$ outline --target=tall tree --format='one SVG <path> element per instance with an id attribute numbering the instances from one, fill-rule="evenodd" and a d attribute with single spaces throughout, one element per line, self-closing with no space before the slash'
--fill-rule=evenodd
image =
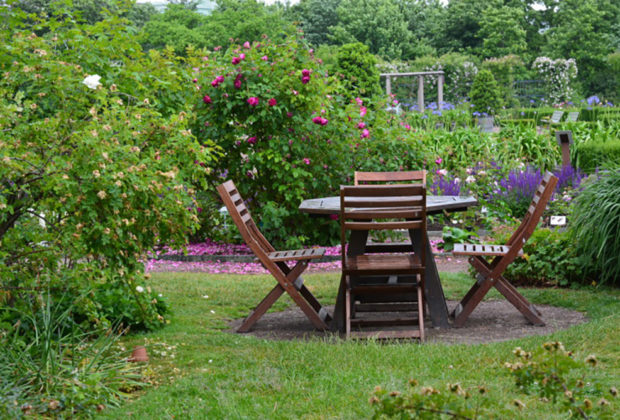
<path id="1" fill-rule="evenodd" d="M 376 54 L 388 59 L 400 59 L 407 44 L 412 41 L 412 34 L 408 29 L 404 14 L 396 0 L 343 0 L 337 10 L 339 24 L 330 28 L 330 41 L 339 44 L 352 43 L 357 41 L 366 44 L 369 48 L 371 53 Z"/>
<path id="2" fill-rule="evenodd" d="M 485 58 L 505 56 L 511 54 L 519 55 L 525 52 L 527 48 L 526 39 L 526 30 L 522 27 L 525 22 L 523 9 L 504 5 L 503 6 L 501 0 L 496 0 L 489 5 L 483 12 L 480 19 L 480 29 L 477 34 L 478 38 L 482 39 L 482 46 L 479 53 Z"/>
<path id="3" fill-rule="evenodd" d="M 328 36 L 329 28 L 338 24 L 338 20 L 337 9 L 342 0 L 302 0 L 298 5 L 292 7 L 296 10 L 296 16 L 307 40 L 312 45 L 317 46 L 330 43 Z"/>

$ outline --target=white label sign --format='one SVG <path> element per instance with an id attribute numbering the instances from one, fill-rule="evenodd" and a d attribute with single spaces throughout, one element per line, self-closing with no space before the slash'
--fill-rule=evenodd
<path id="1" fill-rule="evenodd" d="M 562 226 L 566 225 L 566 216 L 551 216 L 550 221 L 550 225 L 555 226 Z"/>

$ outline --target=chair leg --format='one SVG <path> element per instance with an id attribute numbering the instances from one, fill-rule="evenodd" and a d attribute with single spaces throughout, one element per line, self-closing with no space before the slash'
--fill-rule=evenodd
<path id="1" fill-rule="evenodd" d="M 493 286 L 493 281 L 489 278 L 477 283 L 473 286 L 454 311 L 454 317 L 455 315 L 453 326 L 456 327 L 462 327 L 471 313 Z"/>
<path id="2" fill-rule="evenodd" d="M 423 281 L 418 283 L 417 293 L 418 301 L 418 323 L 420 335 L 420 342 L 425 342 L 424 316 L 424 312 L 425 302 L 423 290 L 424 286 L 423 285 Z"/>
<path id="3" fill-rule="evenodd" d="M 346 279 L 345 298 L 345 303 L 344 307 L 345 311 L 345 335 L 346 339 L 350 339 L 351 327 L 351 293 L 349 281 L 349 277 L 347 275 Z"/>
<path id="4" fill-rule="evenodd" d="M 316 312 L 320 312 L 323 307 L 320 303 L 316 298 L 304 284 L 299 291 L 306 300 L 313 308 Z M 324 319 L 325 323 L 331 321 L 332 317 L 328 312 Z"/>
<path id="5" fill-rule="evenodd" d="M 494 285 L 494 286 L 502 295 L 534 325 L 543 326 L 545 324 L 541 317 L 541 313 L 502 276 L 500 275 Z M 488 276 L 493 266 L 489 264 L 483 259 L 478 257 L 471 262 L 475 269 L 484 276 Z"/>
<path id="6" fill-rule="evenodd" d="M 495 288 L 520 312 L 533 324 L 539 326 L 543 326 L 546 324 L 536 312 L 538 312 L 535 307 L 520 294 L 506 285 L 510 283 L 504 282 L 501 278 L 495 283 Z"/>
<path id="7" fill-rule="evenodd" d="M 241 326 L 237 330 L 237 332 L 242 333 L 248 332 L 251 328 L 277 300 L 284 292 L 284 288 L 278 283 L 265 297 L 258 305 L 248 316 L 243 322 Z"/>

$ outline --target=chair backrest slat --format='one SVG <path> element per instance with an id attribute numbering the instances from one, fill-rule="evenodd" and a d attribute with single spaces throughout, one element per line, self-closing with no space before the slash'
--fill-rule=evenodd
<path id="1" fill-rule="evenodd" d="M 537 189 L 530 205 L 520 225 L 507 242 L 508 245 L 521 247 L 525 241 L 527 241 L 534 231 L 554 191 L 558 181 L 558 178 L 550 172 L 546 172 L 540 184 Z"/>
<path id="2" fill-rule="evenodd" d="M 359 230 L 371 231 L 376 230 L 396 230 L 400 229 L 409 230 L 420 229 L 424 240 L 426 233 L 426 187 L 421 184 L 398 184 L 394 185 L 372 185 L 340 186 L 340 204 L 341 240 L 343 252 L 343 264 L 345 260 L 344 251 L 346 247 L 346 231 Z M 424 261 L 424 247 L 422 247 L 420 258 Z"/>
<path id="3" fill-rule="evenodd" d="M 354 176 L 354 185 L 359 185 L 362 183 L 368 183 L 375 182 L 384 183 L 413 181 L 417 181 L 425 186 L 426 182 L 426 170 L 421 170 L 419 171 L 405 171 L 371 172 L 355 171 Z"/>
<path id="4" fill-rule="evenodd" d="M 271 244 L 267 240 L 258 229 L 253 219 L 249 210 L 245 204 L 233 181 L 229 180 L 217 187 L 217 190 L 225 205 L 233 221 L 239 230 L 243 238 L 246 243 L 261 261 L 266 258 L 266 254 L 275 250 Z"/>

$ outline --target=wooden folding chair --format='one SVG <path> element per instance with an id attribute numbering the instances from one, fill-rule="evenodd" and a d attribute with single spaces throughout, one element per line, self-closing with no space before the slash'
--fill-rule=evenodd
<path id="1" fill-rule="evenodd" d="M 421 170 L 419 171 L 398 171 L 376 172 L 371 172 L 355 171 L 354 176 L 354 185 L 368 184 L 373 183 L 394 183 L 416 181 L 426 186 L 426 170 Z"/>
<path id="2" fill-rule="evenodd" d="M 307 267 L 310 260 L 320 258 L 325 254 L 325 248 L 319 248 L 283 251 L 276 251 L 258 229 L 235 185 L 232 181 L 228 181 L 216 187 L 232 219 L 238 228 L 244 240 L 264 267 L 274 276 L 278 283 L 248 316 L 236 332 L 247 332 L 276 301 L 286 291 L 317 329 L 327 330 L 331 316 L 304 284 L 301 274 Z M 298 261 L 292 269 L 287 266 L 286 261 Z"/>
<path id="3" fill-rule="evenodd" d="M 545 324 L 541 317 L 540 312 L 505 279 L 502 274 L 508 266 L 518 256 L 523 256 L 522 248 L 534 231 L 558 182 L 558 178 L 549 172 L 546 172 L 540 184 L 522 222 L 505 245 L 490 245 L 456 244 L 453 251 L 454 256 L 465 255 L 469 256 L 469 262 L 478 273 L 476 282 L 453 311 L 454 321 L 453 325 L 457 327 L 463 326 L 468 317 L 490 289 L 494 287 L 533 324 L 541 326 Z M 492 257 L 491 262 L 486 261 L 485 257 Z"/>
<path id="4" fill-rule="evenodd" d="M 383 230 L 406 229 L 412 235 L 414 231 L 419 229 L 424 242 L 426 233 L 426 188 L 418 183 L 409 185 L 381 185 L 341 186 L 340 194 L 341 210 L 340 214 L 342 253 L 342 277 L 341 282 L 345 288 L 344 320 L 346 336 L 386 338 L 417 338 L 424 341 L 424 297 L 425 247 L 421 247 L 421 252 L 415 255 L 412 250 L 396 253 L 369 254 L 365 252 L 367 236 L 370 231 Z M 380 327 L 417 324 L 418 329 L 360 331 L 361 327 Z M 390 313 L 381 318 L 360 316 L 360 313 Z M 413 316 L 403 317 L 398 312 L 413 312 Z M 397 277 L 405 277 L 408 281 L 396 281 Z M 347 232 L 352 236 L 347 244 Z M 379 297 L 377 301 L 368 298 Z"/>

